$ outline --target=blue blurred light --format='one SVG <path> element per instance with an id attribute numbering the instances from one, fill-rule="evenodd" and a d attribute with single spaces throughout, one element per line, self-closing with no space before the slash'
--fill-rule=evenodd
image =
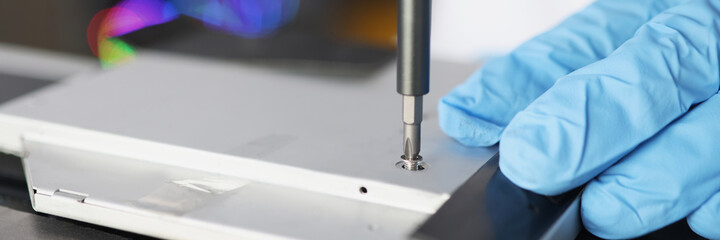
<path id="1" fill-rule="evenodd" d="M 299 5 L 299 0 L 169 0 L 180 13 L 203 21 L 206 27 L 236 35 L 249 38 L 255 38 L 265 36 L 273 32 L 293 19 L 296 15 Z"/>

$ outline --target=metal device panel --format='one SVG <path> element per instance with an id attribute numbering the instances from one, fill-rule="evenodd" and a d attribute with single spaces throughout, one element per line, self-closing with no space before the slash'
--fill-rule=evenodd
<path id="1" fill-rule="evenodd" d="M 251 239 L 284 239 L 288 238 L 313 239 L 402 239 L 427 215 L 423 213 L 280 186 L 252 181 L 236 177 L 155 163 L 119 156 L 65 147 L 38 141 L 29 141 L 26 145 L 31 153 L 24 160 L 27 175 L 32 179 L 34 208 L 39 211 L 157 237 L 175 239 L 235 239 L 239 237 Z"/>
<path id="2" fill-rule="evenodd" d="M 369 77 L 347 78 L 284 72 L 250 65 L 224 62 L 145 52 L 132 64 L 96 74 L 85 74 L 41 90 L 0 106 L 0 150 L 25 156 L 26 171 L 36 210 L 66 217 L 161 237 L 176 237 L 168 227 L 181 226 L 201 232 L 232 233 L 241 236 L 307 237 L 310 231 L 342 232 L 365 231 L 381 235 L 357 235 L 366 237 L 399 238 L 406 237 L 496 152 L 496 148 L 470 148 L 462 146 L 443 134 L 437 126 L 436 103 L 440 97 L 466 78 L 477 67 L 440 62 L 432 63 L 432 92 L 426 96 L 423 153 L 428 169 L 418 172 L 408 172 L 394 167 L 401 154 L 401 129 L 399 96 L 394 92 L 395 68 L 393 64 Z M 133 203 L 168 186 L 176 187 L 178 179 L 194 179 L 201 173 L 229 179 L 243 179 L 248 183 L 223 200 L 203 202 L 189 210 L 180 211 L 164 205 L 149 209 Z M 312 227 L 316 224 L 306 220 L 319 216 L 333 229 Z M 112 175 L 114 180 L 99 185 L 92 184 Z M 267 214 L 264 210 L 275 208 L 286 210 Z M 348 206 L 347 211 L 322 206 Z M 229 214 L 233 209 L 245 210 L 244 214 Z M 278 229 L 273 219 L 288 225 Z M 141 168 L 144 163 L 162 167 Z M 305 210 L 291 210 L 294 203 Z M 117 221 L 110 221 L 107 216 L 117 216 Z M 143 180 L 144 174 L 157 176 Z M 126 170 L 114 164 L 128 165 Z M 149 231 L 146 226 L 160 226 Z"/>
<path id="3" fill-rule="evenodd" d="M 336 174 L 376 180 L 438 193 L 450 193 L 461 184 L 495 153 L 495 149 L 471 148 L 463 147 L 442 133 L 437 124 L 436 103 L 440 97 L 466 78 L 477 67 L 439 62 L 433 65 L 433 91 L 427 97 L 423 158 L 431 166 L 428 171 L 413 173 L 399 173 L 392 167 L 401 154 L 401 123 L 398 119 L 400 106 L 399 97 L 394 91 L 395 78 L 394 63 L 369 79 L 342 79 L 275 72 L 268 69 L 183 58 L 172 56 L 147 54 L 139 56 L 136 63 L 95 75 L 85 75 L 51 87 L 4 105 L 0 109 L 0 113 L 151 141 L 260 160 Z"/>

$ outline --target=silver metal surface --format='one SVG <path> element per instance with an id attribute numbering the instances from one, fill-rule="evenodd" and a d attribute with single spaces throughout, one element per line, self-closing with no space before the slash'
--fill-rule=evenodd
<path id="1" fill-rule="evenodd" d="M 22 145 L 11 144 L 0 148 L 28 153 L 26 169 L 31 186 L 37 188 L 36 205 L 43 212 L 155 236 L 178 234 L 174 229 L 215 229 L 216 225 L 231 232 L 248 231 L 289 238 L 375 238 L 390 239 L 403 238 L 428 217 L 428 213 L 393 207 L 365 200 L 391 198 L 392 191 L 383 191 L 375 186 L 390 185 L 440 196 L 450 194 L 497 152 L 496 148 L 470 148 L 462 146 L 443 134 L 437 126 L 436 104 L 428 105 L 423 156 L 431 167 L 423 171 L 411 173 L 388 165 L 388 161 L 397 161 L 397 140 L 403 133 L 396 120 L 399 104 L 396 93 L 387 90 L 394 84 L 395 69 L 393 64 L 367 78 L 355 79 L 297 74 L 242 65 L 145 52 L 132 64 L 95 75 L 83 75 L 35 92 L 0 106 L 0 114 L 127 137 L 128 141 L 140 140 L 189 151 L 255 160 L 279 166 L 292 167 L 329 175 L 357 179 L 357 184 L 340 190 L 346 195 L 354 194 L 352 199 L 305 191 L 301 189 L 254 181 L 235 190 L 206 199 L 204 194 L 176 195 L 178 181 L 197 190 L 199 185 L 184 180 L 206 180 L 213 177 L 235 182 L 239 177 L 233 176 L 232 158 L 223 163 L 201 157 L 192 160 L 195 167 L 174 166 L 172 157 L 164 158 L 162 164 L 128 157 L 114 144 L 76 144 L 90 149 L 73 149 L 27 137 Z M 433 72 L 450 80 L 436 83 L 433 94 L 425 95 L 425 100 L 433 103 L 478 67 L 436 61 Z M 3 136 L 18 131 L 0 131 L 0 140 L 16 138 Z M 162 220 L 164 228 L 143 229 Z M 199 202 L 170 201 L 194 196 Z M 198 171 L 200 169 L 221 169 L 226 173 Z M 305 182 L 303 178 L 284 176 L 289 180 Z M 362 168 L 346 167 L 361 162 Z M 335 182 L 324 182 L 328 187 L 337 186 Z M 83 134 L 75 134 L 76 140 L 81 141 Z M 255 171 L 259 175 L 276 173 Z M 406 202 L 420 206 L 423 202 Z M 119 218 L 106 217 L 117 213 Z M 66 142 L 56 136 L 58 143 Z"/>
<path id="2" fill-rule="evenodd" d="M 250 181 L 244 179 L 144 161 L 32 141 L 27 143 L 31 155 L 23 160 L 34 185 L 36 208 L 48 213 L 76 219 L 98 217 L 105 220 L 94 223 L 122 229 L 128 228 L 129 223 L 117 224 L 117 219 L 144 225 L 130 230 L 156 237 L 174 239 L 266 239 L 282 238 L 305 239 L 403 239 L 425 218 L 426 214 L 390 207 Z M 57 208 L 48 208 L 48 203 L 55 203 Z M 374 194 L 373 189 L 367 189 L 367 194 Z M 137 213 L 129 217 L 126 213 Z"/>
<path id="3" fill-rule="evenodd" d="M 334 77 L 324 77 L 287 73 L 237 64 L 221 63 L 192 58 L 146 52 L 139 55 L 133 64 L 95 75 L 83 75 L 30 94 L 0 106 L 1 113 L 173 145 L 238 156 L 345 176 L 356 177 L 439 193 L 451 193 L 496 152 L 496 148 L 473 148 L 463 146 L 445 135 L 438 127 L 436 104 L 440 97 L 467 78 L 478 66 L 437 61 L 433 63 L 433 75 L 442 76 L 434 85 L 433 92 L 423 97 L 429 104 L 425 110 L 423 137 L 423 157 L 432 167 L 421 174 L 401 173 L 389 164 L 398 161 L 398 139 L 402 139 L 402 130 L 396 120 L 401 107 L 396 94 L 389 90 L 394 83 L 395 63 L 367 78 L 351 80 Z M 362 168 L 346 167 L 360 162 L 364 163 Z M 348 121 L 357 127 L 348 128 Z M 439 161 L 448 164 L 433 164 Z"/>

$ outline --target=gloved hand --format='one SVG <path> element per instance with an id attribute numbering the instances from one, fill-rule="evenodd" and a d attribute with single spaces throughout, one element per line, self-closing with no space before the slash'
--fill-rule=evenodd
<path id="1" fill-rule="evenodd" d="M 500 141 L 500 170 L 512 181 L 521 187 L 541 194 L 555 195 L 589 182 L 581 198 L 581 213 L 584 224 L 589 231 L 603 238 L 631 238 L 650 232 L 686 217 L 690 226 L 696 233 L 709 238 L 720 238 L 720 72 L 720 0 L 599 0 L 551 30 L 527 42 L 508 55 L 488 62 L 469 79 L 442 99 L 439 104 L 440 128 L 466 146 L 490 146 Z"/>

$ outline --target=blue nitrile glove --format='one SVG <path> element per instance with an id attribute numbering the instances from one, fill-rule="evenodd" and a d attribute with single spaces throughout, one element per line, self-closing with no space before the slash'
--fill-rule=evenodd
<path id="1" fill-rule="evenodd" d="M 562 23 L 556 28 L 524 44 L 509 55 L 489 62 L 466 82 L 454 90 L 440 101 L 440 125 L 445 132 L 466 145 L 479 146 L 493 145 L 500 139 L 500 168 L 506 176 L 519 186 L 543 194 L 557 194 L 589 182 L 582 196 L 581 209 L 584 225 L 596 235 L 609 238 L 627 238 L 641 235 L 688 216 L 688 223 L 699 235 L 720 239 L 720 96 L 715 96 L 720 88 L 718 49 L 720 38 L 720 1 L 700 0 L 600 0 Z M 690 110 L 692 105 L 707 101 Z"/>
<path id="2" fill-rule="evenodd" d="M 557 79 L 573 71 L 606 57 L 632 36 L 640 26 L 662 11 L 685 0 L 603 0 L 597 2 L 566 20 L 554 29 L 535 38 L 519 47 L 507 56 L 489 61 L 467 81 L 442 99 L 439 106 L 440 126 L 446 133 L 466 145 L 475 146 L 489 146 L 498 142 L 501 133 L 516 113 L 522 110 L 554 84 Z"/>

